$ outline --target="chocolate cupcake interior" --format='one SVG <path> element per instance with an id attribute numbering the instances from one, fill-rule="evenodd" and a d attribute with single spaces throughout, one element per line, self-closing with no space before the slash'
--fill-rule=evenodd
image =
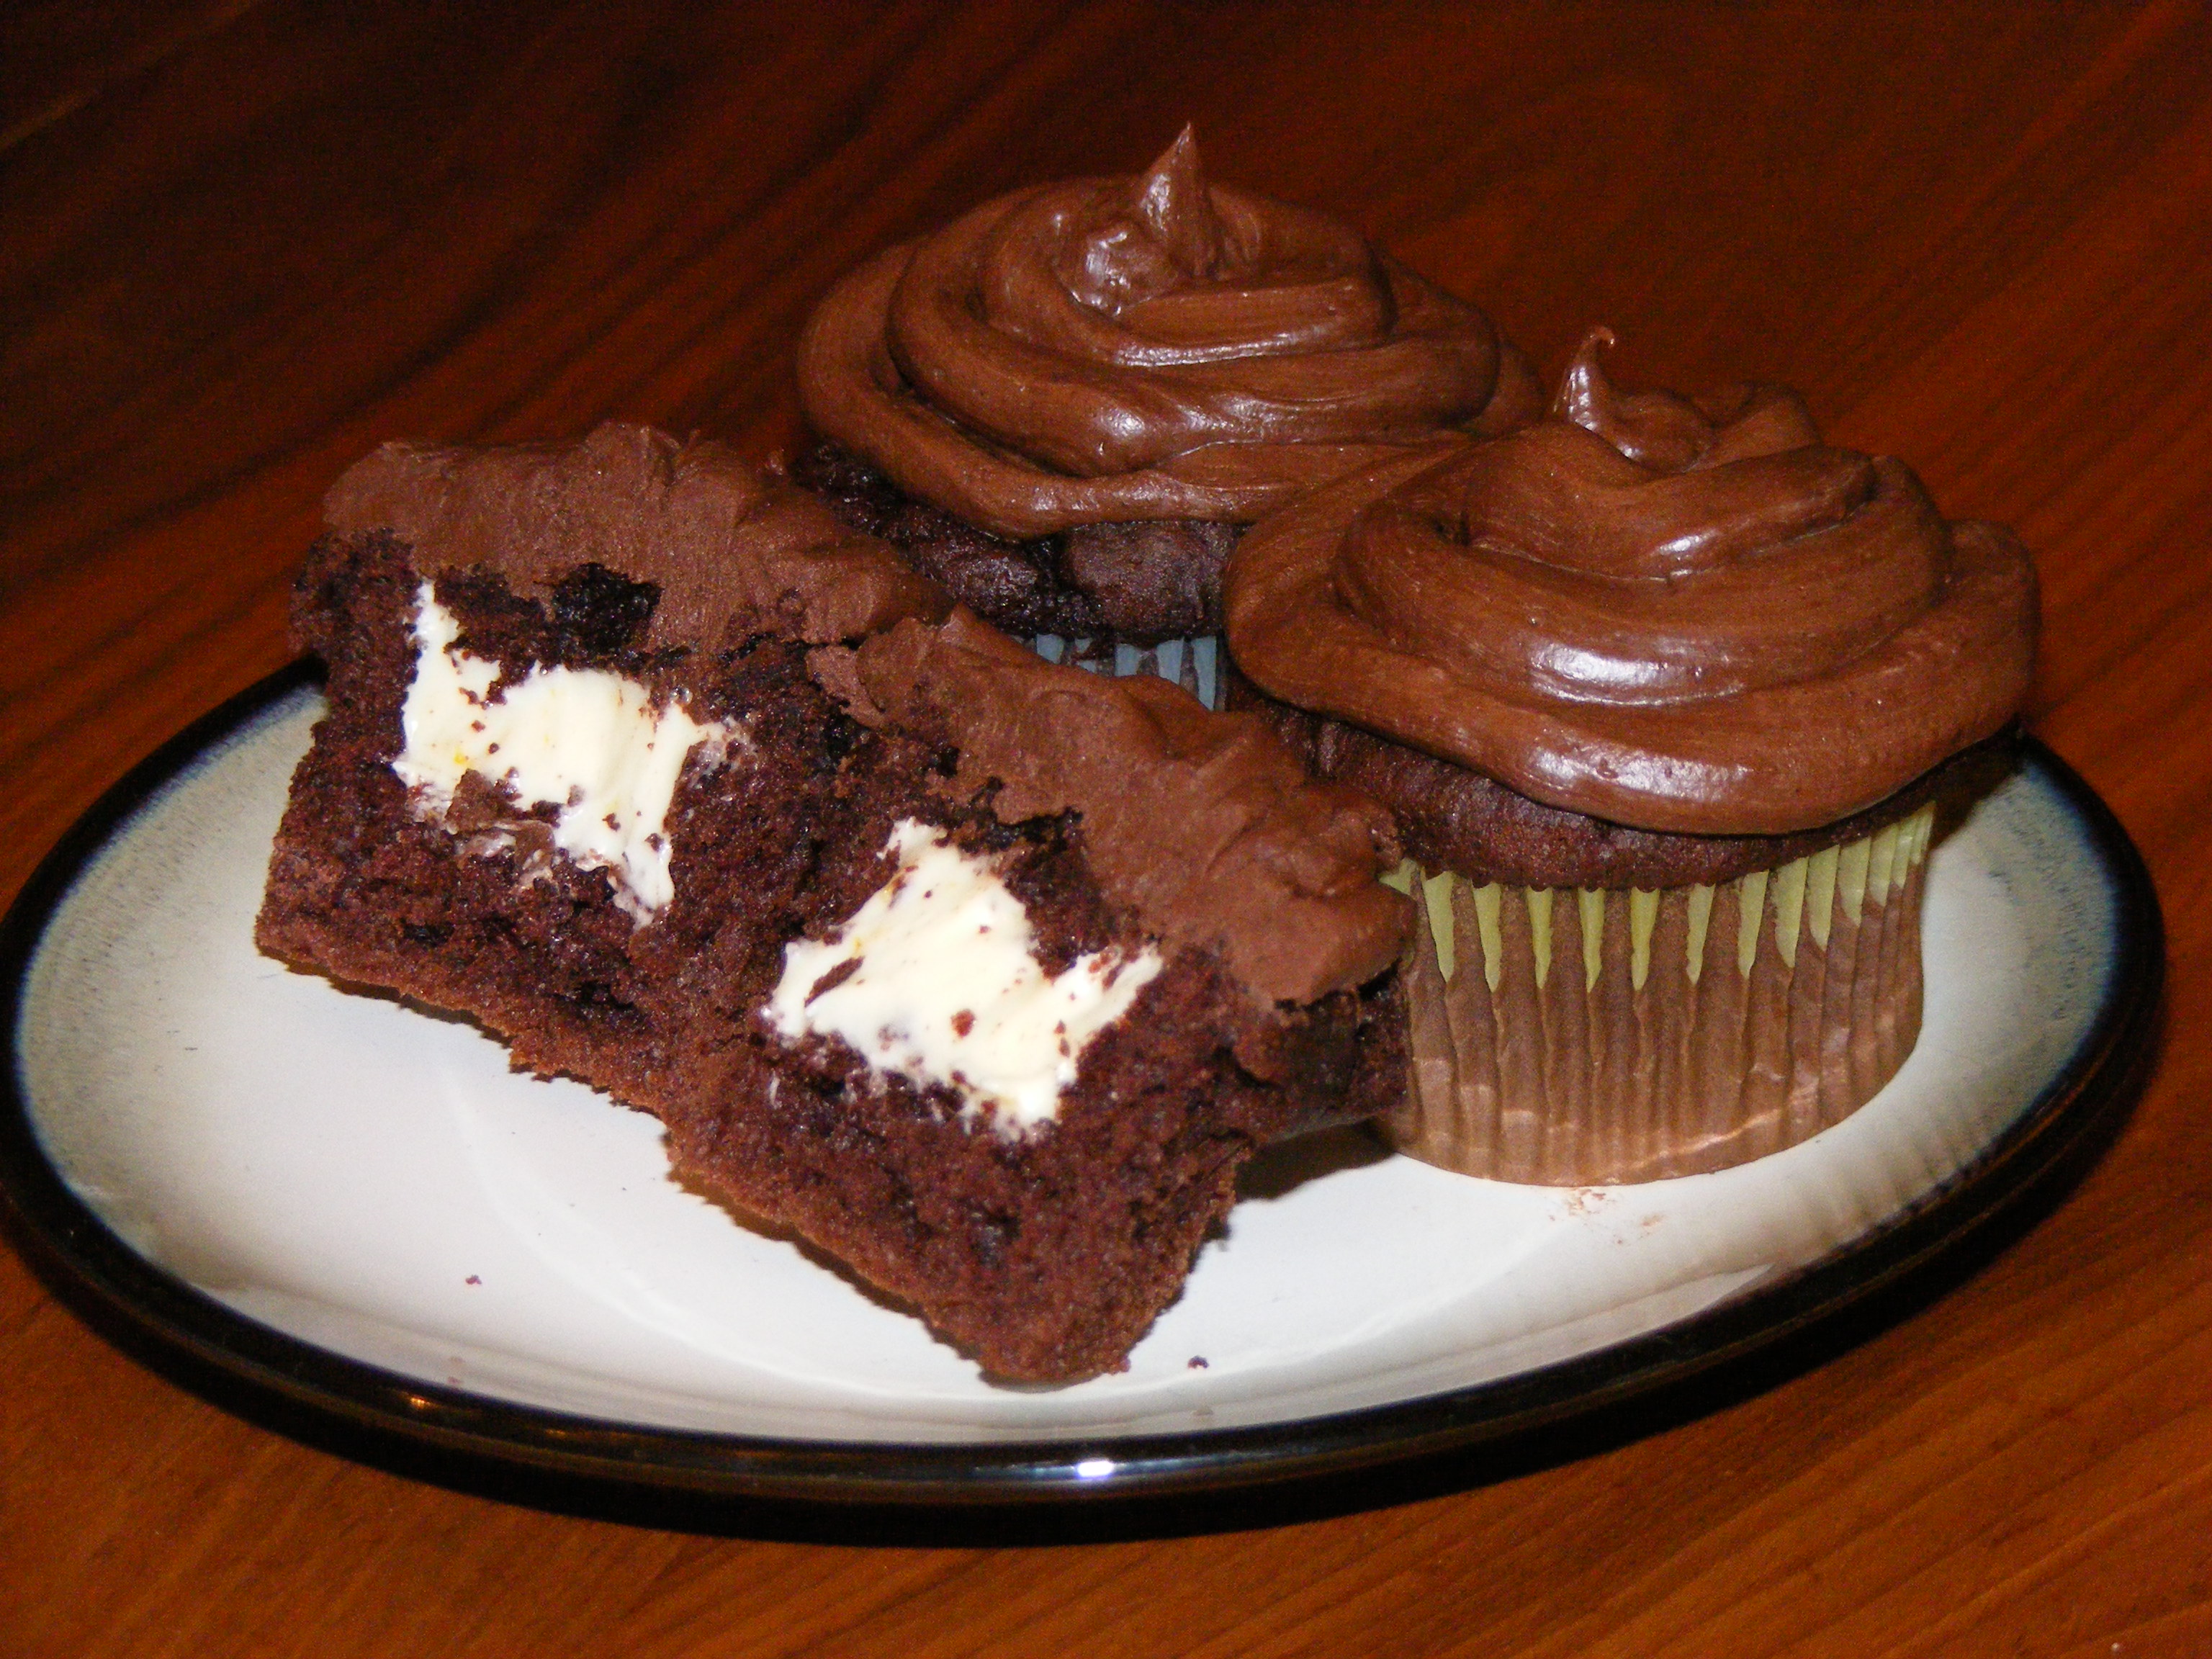
<path id="1" fill-rule="evenodd" d="M 1410 908 L 1376 878 L 1395 848 L 1382 813 L 1353 792 L 1316 782 L 1255 720 L 1209 714 L 1164 683 L 1134 686 L 1050 665 L 963 614 L 881 544 L 842 527 L 818 501 L 708 447 L 612 428 L 572 450 L 386 450 L 342 480 L 295 597 L 301 638 L 329 663 L 329 711 L 293 781 L 256 938 L 285 960 L 472 1016 L 507 1042 L 517 1065 L 578 1077 L 663 1120 L 675 1162 L 738 1207 L 799 1235 L 920 1314 L 995 1377 L 1066 1382 L 1115 1367 L 1180 1286 L 1199 1244 L 1234 1201 L 1236 1170 L 1260 1144 L 1338 1115 L 1382 1109 L 1402 1078 L 1403 1028 L 1393 975 Z"/>

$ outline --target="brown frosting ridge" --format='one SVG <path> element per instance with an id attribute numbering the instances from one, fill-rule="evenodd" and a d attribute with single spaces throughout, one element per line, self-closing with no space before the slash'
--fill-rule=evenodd
<path id="1" fill-rule="evenodd" d="M 2008 722 L 2024 698 L 2033 664 L 2038 591 L 2027 553 L 2001 526 L 1944 520 L 1901 462 L 1826 447 L 1800 400 L 1778 386 L 1741 387 L 1693 403 L 1666 393 L 1618 394 L 1597 362 L 1611 333 L 1595 330 L 1578 351 L 1547 421 L 1498 439 L 1368 468 L 1247 532 L 1231 560 L 1225 604 L 1231 646 L 1245 674 L 1292 705 L 1336 715 L 1480 772 L 1546 804 L 1640 829 L 1704 835 L 1774 835 L 1808 830 L 1864 809 Z"/>
<path id="2" fill-rule="evenodd" d="M 1406 447 L 1437 442 L 1461 428 L 1502 431 L 1537 414 L 1541 395 L 1529 365 L 1482 313 L 1400 266 L 1340 220 L 1206 181 L 1189 128 L 1144 175 L 1065 181 L 1000 197 L 933 234 L 888 251 L 842 280 L 810 319 L 799 350 L 801 403 L 818 430 L 883 469 L 908 493 L 1004 537 L 1032 538 L 1090 523 L 1176 520 L 1251 522 L 1303 489 Z"/>
<path id="3" fill-rule="evenodd" d="M 1104 891 L 1174 945 L 1218 947 L 1231 970 L 1267 1000 L 1304 1003 L 1365 983 L 1395 963 L 1411 929 L 1411 905 L 1377 878 L 1399 856 L 1387 814 L 1355 791 L 1310 779 L 1297 758 L 1253 716 L 1213 714 L 1179 688 L 1150 677 L 1118 678 L 1048 663 L 960 609 L 939 627 L 907 621 L 848 653 L 816 653 L 817 678 L 849 699 L 860 689 L 874 707 L 857 709 L 959 749 L 955 787 L 967 793 L 996 782 L 992 809 L 1006 823 L 1070 811 L 1080 814 L 1085 853 Z"/>
<path id="4" fill-rule="evenodd" d="M 324 511 L 331 530 L 348 535 L 388 530 L 412 548 L 416 568 L 428 575 L 478 565 L 497 569 L 516 592 L 547 596 L 563 576 L 588 562 L 660 589 L 645 641 L 648 647 L 720 647 L 767 631 L 817 644 L 861 636 L 906 617 L 942 617 L 951 601 L 883 544 L 844 525 L 817 499 L 713 441 L 684 442 L 642 425 L 605 422 L 576 445 L 468 448 L 390 442 L 349 469 L 326 495 Z"/>

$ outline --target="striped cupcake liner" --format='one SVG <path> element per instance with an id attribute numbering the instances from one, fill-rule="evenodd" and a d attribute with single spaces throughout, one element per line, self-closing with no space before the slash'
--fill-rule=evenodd
<path id="1" fill-rule="evenodd" d="M 1220 644 L 1217 635 L 1172 640 L 1146 647 L 1100 642 L 1048 635 L 1036 636 L 1030 641 L 1034 650 L 1048 661 L 1069 663 L 1089 671 L 1120 677 L 1149 673 L 1184 687 L 1208 708 L 1220 708 L 1221 686 L 1218 671 Z"/>
<path id="2" fill-rule="evenodd" d="M 1648 890 L 1522 889 L 1425 872 L 1409 860 L 1389 880 L 1421 902 L 1404 970 L 1410 1018 L 1411 1088 L 1385 1128 L 1403 1152 L 1459 1172 L 1522 1183 L 1575 1185 L 1644 1181 L 1706 1171 L 1778 1151 L 1844 1119 L 1880 1090 L 1913 1048 L 1921 1012 L 1920 903 L 1935 811 L 1931 805 L 1870 836 L 1725 884 Z"/>

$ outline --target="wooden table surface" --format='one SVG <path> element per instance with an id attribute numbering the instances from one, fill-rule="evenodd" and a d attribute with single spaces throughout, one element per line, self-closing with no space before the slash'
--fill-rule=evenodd
<path id="1" fill-rule="evenodd" d="M 2172 935 L 2164 1055 L 2124 1132 L 2064 1201 L 1962 1283 L 1831 1355 L 1553 1466 L 1381 1492 L 1346 1513 L 1239 1512 L 1227 1531 L 1022 1547 L 872 1546 L 669 1529 L 544 1512 L 380 1472 L 248 1425 L 126 1360 L 0 1250 L 0 1655 L 1418 1654 L 1595 1656 L 2212 1655 L 2212 685 L 2205 635 L 2212 617 L 2212 16 L 2200 5 L 1872 8 L 1018 5 L 321 3 L 315 0 L 29 0 L 0 16 L 0 893 L 142 752 L 284 660 L 283 592 L 332 476 L 379 440 L 557 438 L 616 414 L 769 448 L 795 434 L 791 341 L 814 298 L 859 256 L 1018 184 L 1141 166 L 1188 119 L 1216 177 L 1349 215 L 1403 259 L 1486 306 L 1551 375 L 1589 322 L 1616 327 L 1621 380 L 1696 387 L 1745 376 L 1793 382 L 1840 441 L 1907 457 L 1951 514 L 2010 520 L 2038 556 L 2046 612 L 2033 726 L 2113 805 L 2153 867 Z"/>

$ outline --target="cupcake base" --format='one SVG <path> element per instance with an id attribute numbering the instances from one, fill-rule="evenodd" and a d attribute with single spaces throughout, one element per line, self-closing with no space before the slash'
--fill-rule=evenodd
<path id="1" fill-rule="evenodd" d="M 1089 523 L 1019 540 L 997 534 L 911 496 L 872 464 L 830 442 L 805 448 L 787 464 L 791 480 L 823 500 L 843 523 L 891 543 L 908 564 L 993 625 L 1014 636 L 1051 635 L 1143 641 L 1170 641 L 1218 629 L 1221 574 L 1243 528 L 1237 523 L 1192 520 Z"/>
<path id="2" fill-rule="evenodd" d="M 1405 1103 L 1383 1123 L 1389 1139 L 1409 1155 L 1465 1174 L 1536 1185 L 1629 1183 L 1709 1171 L 1778 1151 L 1839 1121 L 1878 1092 L 1911 1051 L 1918 1034 L 1922 995 L 1918 916 L 1935 808 L 1926 805 L 1874 835 L 1723 884 L 1642 890 L 1512 888 L 1402 865 L 1392 883 L 1424 902 L 1403 971 L 1409 1009 L 1410 1084 Z"/>

